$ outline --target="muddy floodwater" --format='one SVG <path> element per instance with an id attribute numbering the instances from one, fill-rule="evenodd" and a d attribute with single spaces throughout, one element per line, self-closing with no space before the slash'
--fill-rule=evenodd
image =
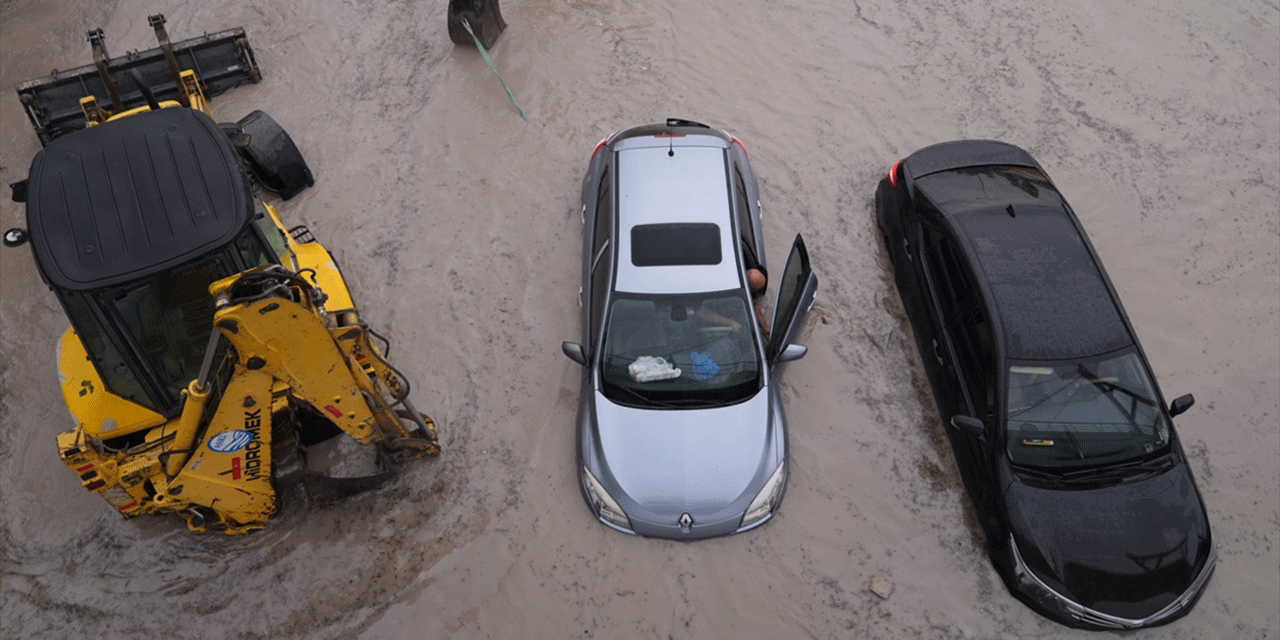
<path id="1" fill-rule="evenodd" d="M 475 47 L 455 47 L 446 33 L 446 2 L 291 0 L 2 0 L 0 13 L 0 185 L 22 180 L 39 145 L 13 90 L 15 83 L 92 61 L 85 31 L 101 26 L 112 54 L 155 46 L 147 15 L 164 12 L 174 40 L 242 25 L 248 33 L 264 78 L 214 99 L 212 109 L 225 122 L 264 108 L 292 133 L 317 178 L 314 187 L 279 207 L 287 224 L 306 224 L 339 260 L 368 323 L 392 340 L 391 360 L 413 380 L 414 403 L 438 421 L 444 450 L 375 493 L 323 508 L 294 503 L 263 531 L 240 537 L 195 536 L 174 516 L 124 520 L 58 462 L 54 437 L 71 426 L 60 392 L 53 348 L 67 322 L 25 248 L 0 251 L 0 637 L 408 639 L 569 638 L 1280 638 L 1280 8 L 1275 0 L 987 1 L 503 0 L 507 28 L 490 53 L 529 118 L 524 122 Z M 1175 420 L 1219 544 L 1219 567 L 1202 599 L 1185 619 L 1137 634 L 1080 633 L 1045 620 L 1009 595 L 987 558 L 873 223 L 874 186 L 893 162 L 924 145 L 957 138 L 995 138 L 1021 145 L 1041 162 L 1078 212 L 1122 298 L 1167 398 L 1194 392 L 1197 405 Z M 573 433 L 580 369 L 560 353 L 560 342 L 579 338 L 580 184 L 594 144 L 618 128 L 672 116 L 726 128 L 744 143 L 759 177 L 767 253 L 779 265 L 795 233 L 803 233 L 821 284 L 801 341 L 810 351 L 782 377 L 790 424 L 790 480 L 777 518 L 745 535 L 688 543 L 631 537 L 609 530 L 591 516 L 577 488 Z M 25 213 L 4 188 L 0 227 L 25 226 Z M 894 585 L 886 600 L 868 590 L 877 575 Z"/>

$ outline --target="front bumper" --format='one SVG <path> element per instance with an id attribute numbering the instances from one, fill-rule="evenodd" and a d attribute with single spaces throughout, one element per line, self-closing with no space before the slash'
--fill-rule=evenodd
<path id="1" fill-rule="evenodd" d="M 1096 611 L 1076 602 L 1054 590 L 1032 572 L 1024 561 L 1012 535 L 1009 536 L 1009 544 L 1013 560 L 1014 579 L 1020 592 L 1043 607 L 1056 614 L 1058 619 L 1065 624 L 1082 628 L 1104 630 L 1122 630 L 1135 629 L 1163 624 L 1187 612 L 1201 594 L 1216 566 L 1217 550 L 1211 546 L 1209 556 L 1192 584 L 1171 603 L 1152 615 L 1139 619 L 1124 618 Z"/>

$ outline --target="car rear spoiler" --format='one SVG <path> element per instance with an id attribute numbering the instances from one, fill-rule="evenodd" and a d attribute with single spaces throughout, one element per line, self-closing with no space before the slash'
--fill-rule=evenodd
<path id="1" fill-rule="evenodd" d="M 206 97 L 216 96 L 245 82 L 258 83 L 261 75 L 242 27 L 171 43 L 164 28 L 165 17 L 159 14 L 149 16 L 149 23 L 155 30 L 159 46 L 148 50 L 131 52 L 112 60 L 107 52 L 101 28 L 88 31 L 87 38 L 93 49 L 94 63 L 66 71 L 56 71 L 46 77 L 18 83 L 16 90 L 42 144 L 86 126 L 80 99 L 93 95 L 107 112 L 114 114 L 149 103 L 130 75 L 136 69 L 159 101 L 175 100 L 186 105 L 186 94 L 180 90 L 179 72 L 190 69 L 195 72 Z"/>
<path id="2" fill-rule="evenodd" d="M 958 168 L 995 165 L 1005 165 L 1022 166 L 1041 169 L 1035 160 L 1024 150 L 1011 144 L 992 140 L 961 140 L 930 145 L 911 154 L 905 161 L 909 168 L 912 179 L 917 179 L 932 173 Z"/>

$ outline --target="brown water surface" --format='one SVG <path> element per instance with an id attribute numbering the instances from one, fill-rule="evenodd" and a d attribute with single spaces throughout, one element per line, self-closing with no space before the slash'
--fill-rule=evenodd
<path id="1" fill-rule="evenodd" d="M 1025 147 L 1041 161 L 1074 205 L 1115 281 L 1168 398 L 1193 391 L 1198 404 L 1177 421 L 1220 546 L 1218 573 L 1191 615 L 1141 638 L 1275 638 L 1280 635 L 1280 127 L 1280 8 L 1274 0 L 1046 3 L 1004 0 L 986 2 L 509 0 L 502 5 L 509 26 L 491 53 L 530 119 L 522 121 L 476 49 L 452 45 L 446 33 L 445 2 L 2 0 L 0 9 L 0 184 L 21 180 L 39 146 L 11 89 L 17 82 L 91 61 L 84 31 L 102 26 L 112 53 L 154 46 L 146 15 L 163 11 L 174 39 L 244 25 L 265 78 L 214 100 L 213 109 L 226 122 L 263 107 L 292 132 L 315 172 L 316 186 L 280 208 L 289 224 L 305 223 L 338 257 L 369 322 L 393 340 L 392 359 L 415 380 L 415 402 L 442 425 L 442 458 L 417 465 L 388 489 L 331 507 L 291 507 L 265 531 L 237 538 L 191 536 L 176 518 L 122 519 L 57 462 L 53 436 L 69 427 L 52 355 L 65 319 L 24 249 L 0 251 L 0 633 L 6 638 L 1013 638 L 1109 637 L 1073 631 L 1041 618 L 1008 594 L 986 558 L 871 218 L 874 186 L 892 162 L 926 144 L 963 137 L 1002 139 Z M 697 119 L 729 130 L 743 140 L 760 178 L 768 252 L 779 265 L 794 233 L 803 233 L 822 283 L 803 339 L 810 353 L 785 373 L 793 472 L 777 519 L 745 535 L 688 544 L 621 536 L 591 518 L 576 486 L 572 435 L 579 371 L 558 346 L 577 337 L 581 178 L 594 144 L 617 128 L 670 116 Z M 0 227 L 24 226 L 24 209 L 4 197 Z M 896 587 L 884 601 L 867 589 L 878 574 Z"/>

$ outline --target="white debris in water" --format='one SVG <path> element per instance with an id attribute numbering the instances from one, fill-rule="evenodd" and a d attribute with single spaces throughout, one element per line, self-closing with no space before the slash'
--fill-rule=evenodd
<path id="1" fill-rule="evenodd" d="M 892 592 L 894 587 L 892 582 L 887 578 L 883 576 L 874 576 L 870 582 L 869 588 L 871 592 L 883 599 L 887 599 Z"/>

